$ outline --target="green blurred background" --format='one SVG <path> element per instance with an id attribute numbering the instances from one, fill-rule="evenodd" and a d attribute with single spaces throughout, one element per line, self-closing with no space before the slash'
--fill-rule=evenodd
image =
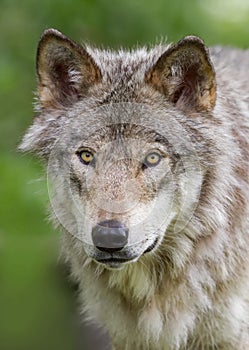
<path id="1" fill-rule="evenodd" d="M 244 48 L 249 47 L 249 0 L 172 0 L 125 0 L 121 1 L 95 0 L 45 0 L 41 1 L 21 0 L 0 0 L 0 112 L 1 116 L 0 133 L 0 191 L 1 195 L 0 210 L 0 349 L 50 350 L 98 350 L 107 349 L 105 342 L 101 340 L 102 347 L 95 342 L 97 332 L 93 329 L 80 326 L 76 310 L 75 293 L 58 263 L 58 241 L 59 235 L 46 220 L 46 204 L 48 200 L 45 175 L 39 162 L 26 155 L 18 154 L 15 149 L 25 130 L 33 118 L 32 104 L 35 90 L 35 62 L 36 46 L 40 35 L 45 28 L 54 27 L 79 42 L 91 42 L 95 44 L 113 47 L 124 46 L 130 47 L 140 44 L 152 43 L 164 37 L 169 41 L 175 41 L 188 34 L 200 35 L 208 45 L 221 44 L 235 45 Z"/>

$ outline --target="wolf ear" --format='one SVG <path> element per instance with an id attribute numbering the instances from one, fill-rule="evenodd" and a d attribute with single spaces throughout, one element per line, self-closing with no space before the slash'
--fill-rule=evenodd
<path id="1" fill-rule="evenodd" d="M 101 80 L 101 74 L 99 69 L 90 55 L 85 50 L 85 49 L 56 30 L 52 29 L 45 30 L 39 42 L 37 53 L 37 66 L 38 86 L 38 95 L 41 107 L 44 108 L 58 108 L 58 106 L 67 106 L 78 100 L 81 97 L 87 94 L 90 88 Z"/>
<path id="2" fill-rule="evenodd" d="M 164 52 L 153 67 L 146 74 L 145 80 L 149 84 L 162 93 L 174 104 L 181 110 L 192 112 L 197 111 L 210 111 L 214 108 L 216 97 L 216 88 L 215 73 L 206 48 L 203 42 L 200 38 L 193 36 L 187 36 Z"/>

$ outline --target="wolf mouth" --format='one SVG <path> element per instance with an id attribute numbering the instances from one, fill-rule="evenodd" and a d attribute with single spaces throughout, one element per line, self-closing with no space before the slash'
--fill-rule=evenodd
<path id="1" fill-rule="evenodd" d="M 134 262 L 141 256 L 152 251 L 156 246 L 158 242 L 159 238 L 156 238 L 152 244 L 141 254 L 137 255 L 128 256 L 125 258 L 124 258 L 120 256 L 113 256 L 106 258 L 95 258 L 95 259 L 98 263 L 103 264 L 111 268 L 119 268 L 125 264 L 126 264 L 130 262 Z"/>
<path id="2" fill-rule="evenodd" d="M 102 264 L 109 265 L 121 265 L 129 262 L 134 261 L 139 257 L 137 256 L 132 256 L 134 257 L 125 258 L 113 257 L 107 258 L 95 259 L 97 262 Z"/>

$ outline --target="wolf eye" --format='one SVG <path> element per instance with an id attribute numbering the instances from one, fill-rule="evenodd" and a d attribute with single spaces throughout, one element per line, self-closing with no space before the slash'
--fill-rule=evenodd
<path id="1" fill-rule="evenodd" d="M 88 165 L 94 162 L 94 157 L 93 153 L 87 150 L 83 150 L 78 153 L 81 163 L 82 162 L 86 165 Z"/>
<path id="2" fill-rule="evenodd" d="M 148 154 L 145 158 L 143 162 L 143 165 L 146 167 L 152 167 L 156 166 L 160 163 L 161 159 L 162 158 L 160 154 L 156 152 L 152 152 Z"/>

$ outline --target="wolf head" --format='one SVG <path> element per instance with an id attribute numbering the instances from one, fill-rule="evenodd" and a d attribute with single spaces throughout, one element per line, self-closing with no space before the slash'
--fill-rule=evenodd
<path id="1" fill-rule="evenodd" d="M 51 29 L 45 31 L 40 40 L 37 55 L 38 98 L 37 117 L 25 136 L 20 148 L 25 151 L 34 151 L 46 160 L 48 168 L 49 191 L 55 219 L 63 226 L 66 232 L 84 248 L 84 253 L 92 259 L 110 268 L 122 267 L 125 263 L 132 262 L 160 248 L 166 238 L 171 237 L 174 242 L 192 219 L 196 210 L 203 182 L 210 162 L 210 143 L 202 127 L 203 121 L 211 118 L 216 96 L 215 74 L 206 48 L 200 38 L 189 36 L 174 45 L 160 45 L 148 50 L 144 48 L 129 52 L 120 51 L 116 53 L 80 46 L 57 31 Z"/>

